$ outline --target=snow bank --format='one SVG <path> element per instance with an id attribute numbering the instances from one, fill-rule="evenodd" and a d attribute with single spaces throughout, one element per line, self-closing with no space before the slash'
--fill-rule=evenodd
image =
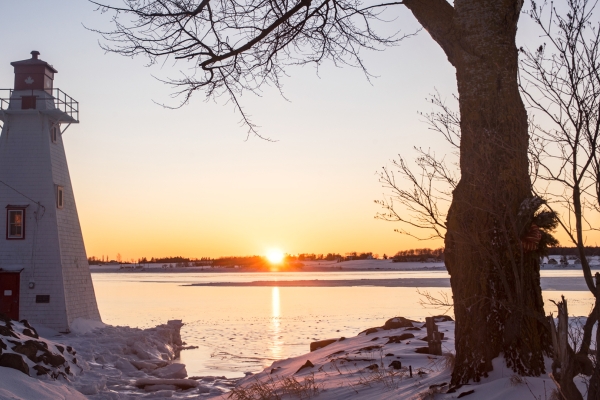
<path id="1" fill-rule="evenodd" d="M 28 376 L 17 370 L 10 368 L 0 367 L 0 399 L 23 400 L 85 400 L 86 397 L 70 386 L 58 381 L 42 381 Z"/>
<path id="2" fill-rule="evenodd" d="M 309 398 L 326 400 L 357 399 L 452 399 L 466 397 L 470 400 L 529 400 L 533 398 L 549 399 L 555 386 L 550 377 L 528 378 L 519 377 L 506 367 L 503 358 L 494 359 L 494 371 L 481 382 L 463 386 L 448 392 L 454 351 L 454 321 L 438 322 L 439 332 L 445 333 L 442 343 L 443 356 L 438 356 L 421 353 L 427 345 L 425 323 L 410 321 L 399 317 L 387 321 L 384 326 L 366 330 L 351 338 L 338 338 L 330 344 L 304 355 L 276 362 L 258 374 L 244 378 L 231 393 L 221 398 L 233 400 L 257 397 L 260 392 L 275 392 L 283 398 Z M 546 369 L 550 371 L 550 359 Z"/>

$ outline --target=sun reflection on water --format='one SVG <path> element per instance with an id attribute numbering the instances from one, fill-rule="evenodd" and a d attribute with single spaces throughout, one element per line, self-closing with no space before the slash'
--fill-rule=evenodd
<path id="1" fill-rule="evenodd" d="M 270 346 L 271 357 L 277 359 L 282 358 L 283 354 L 283 343 L 280 326 L 281 322 L 280 317 L 280 292 L 279 287 L 272 287 L 272 305 L 271 328 L 271 336 L 272 338 Z"/>

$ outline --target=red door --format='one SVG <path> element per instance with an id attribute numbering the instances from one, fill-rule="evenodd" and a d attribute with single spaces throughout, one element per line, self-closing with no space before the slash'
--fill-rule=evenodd
<path id="1" fill-rule="evenodd" d="M 20 277 L 20 273 L 8 273 L 0 273 L 0 313 L 5 315 L 14 320 L 19 320 L 19 299 Z"/>

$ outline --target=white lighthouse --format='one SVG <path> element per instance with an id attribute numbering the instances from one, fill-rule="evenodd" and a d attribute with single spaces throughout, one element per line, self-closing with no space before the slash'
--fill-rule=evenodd
<path id="1" fill-rule="evenodd" d="M 100 320 L 69 173 L 63 143 L 63 134 L 70 125 L 79 122 L 78 103 L 59 89 L 53 87 L 53 80 L 56 70 L 48 63 L 38 58 L 39 52 L 31 51 L 32 58 L 11 63 L 15 73 L 14 89 L 4 89 L 0 96 L 0 119 L 3 123 L 0 139 L 0 225 L 5 224 L 5 235 L 0 235 L 0 312 L 14 319 L 25 319 L 34 324 L 39 324 L 61 331 L 68 331 L 73 320 L 77 318 Z"/>

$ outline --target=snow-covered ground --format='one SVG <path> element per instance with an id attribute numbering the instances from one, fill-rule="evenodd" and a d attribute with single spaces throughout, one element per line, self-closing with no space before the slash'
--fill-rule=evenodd
<path id="1" fill-rule="evenodd" d="M 439 331 L 444 333 L 442 344 L 443 356 L 417 353 L 417 349 L 427 347 L 427 343 L 423 339 L 427 334 L 422 322 L 414 322 L 408 327 L 394 328 L 393 322 L 402 320 L 397 318 L 389 320 L 382 328 L 368 330 L 350 338 L 339 338 L 333 343 L 312 352 L 285 360 L 277 361 L 260 373 L 244 378 L 232 392 L 220 398 L 234 400 L 269 398 L 258 396 L 262 393 L 269 392 L 279 395 L 273 399 L 313 398 L 319 400 L 364 399 L 413 399 L 417 400 L 432 399 L 443 400 L 467 397 L 471 400 L 514 400 L 549 399 L 556 386 L 548 375 L 534 378 L 517 376 L 507 368 L 502 358 L 494 359 L 494 370 L 479 382 L 449 390 L 449 386 L 454 347 L 454 321 L 438 322 Z M 585 387 L 580 380 L 578 385 L 582 391 Z M 547 360 L 547 369 L 549 372 L 551 360 Z"/>
<path id="2" fill-rule="evenodd" d="M 446 400 L 469 396 L 469 400 L 513 400 L 550 399 L 555 386 L 549 375 L 533 378 L 520 378 L 506 367 L 502 358 L 495 359 L 493 372 L 481 381 L 450 390 L 449 386 L 454 347 L 454 322 L 446 318 L 435 317 L 440 332 L 444 334 L 441 356 L 426 354 L 426 331 L 424 323 L 398 317 L 387 320 L 381 327 L 372 328 L 347 338 L 335 338 L 314 351 L 292 358 L 276 361 L 262 372 L 237 380 L 208 377 L 188 377 L 184 366 L 174 360 L 182 344 L 179 335 L 181 321 L 174 321 L 146 330 L 111 326 L 80 320 L 75 322 L 72 334 L 60 335 L 41 328 L 39 333 L 48 337 L 37 337 L 37 332 L 26 324 L 13 321 L 0 323 L 1 360 L 7 354 L 21 356 L 29 372 L 12 368 L 0 367 L 0 399 L 50 400 L 59 399 L 103 399 L 164 398 L 197 399 L 214 398 L 234 400 L 263 399 L 314 399 L 318 400 L 365 399 L 429 399 Z M 32 354 L 18 347 L 34 341 L 41 350 Z M 583 393 L 586 387 L 580 379 L 578 385 Z M 47 373 L 35 374 L 43 365 Z M 50 359 L 62 354 L 59 359 Z"/>

